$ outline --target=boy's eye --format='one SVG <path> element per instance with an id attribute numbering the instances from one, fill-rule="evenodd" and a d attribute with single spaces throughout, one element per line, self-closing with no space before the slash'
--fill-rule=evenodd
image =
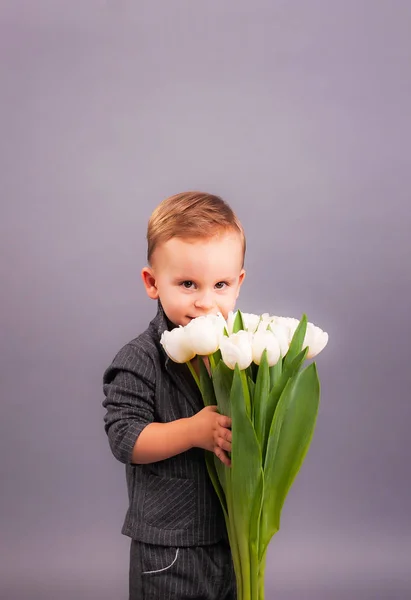
<path id="1" fill-rule="evenodd" d="M 181 286 L 186 289 L 193 289 L 197 286 L 196 285 L 193 281 L 189 280 L 185 280 L 180 283 L 180 287 Z M 215 284 L 215 288 L 219 290 L 223 289 L 228 285 L 227 282 L 222 281 Z"/>

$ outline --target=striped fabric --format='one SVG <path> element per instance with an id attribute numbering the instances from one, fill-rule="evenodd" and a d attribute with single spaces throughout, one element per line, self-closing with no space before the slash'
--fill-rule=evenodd
<path id="1" fill-rule="evenodd" d="M 236 594 L 235 577 L 228 544 L 224 542 L 204 546 L 179 548 L 168 546 L 163 547 L 146 544 L 132 540 L 130 550 L 129 600 L 235 600 Z"/>
<path id="2" fill-rule="evenodd" d="M 226 538 L 225 523 L 220 505 L 207 473 L 203 450 L 195 448 L 171 458 L 148 465 L 135 465 L 130 462 L 133 448 L 138 436 L 147 424 L 154 422 L 168 422 L 193 415 L 203 407 L 200 393 L 186 365 L 179 365 L 168 358 L 159 342 L 162 332 L 171 327 L 159 302 L 157 314 L 145 332 L 122 348 L 104 374 L 104 387 L 105 427 L 113 455 L 126 466 L 129 506 L 121 532 L 135 540 L 151 544 L 178 547 L 212 544 Z"/>

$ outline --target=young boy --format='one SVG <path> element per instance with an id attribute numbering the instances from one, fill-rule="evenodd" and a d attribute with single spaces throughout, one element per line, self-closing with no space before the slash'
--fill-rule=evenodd
<path id="1" fill-rule="evenodd" d="M 120 350 L 104 376 L 105 427 L 114 456 L 126 465 L 129 506 L 121 532 L 131 538 L 130 563 L 130 600 L 200 600 L 235 600 L 235 580 L 222 510 L 207 473 L 204 450 L 212 451 L 229 468 L 231 444 L 230 419 L 218 413 L 215 407 L 204 407 L 201 395 L 186 364 L 176 364 L 168 358 L 160 344 L 160 337 L 164 330 L 187 324 L 195 317 L 221 312 L 225 318 L 234 307 L 245 275 L 244 267 L 245 239 L 242 227 L 231 208 L 219 197 L 199 192 L 187 192 L 165 199 L 151 215 L 148 226 L 148 264 L 141 273 L 147 295 L 158 302 L 158 311 L 147 330 Z"/>

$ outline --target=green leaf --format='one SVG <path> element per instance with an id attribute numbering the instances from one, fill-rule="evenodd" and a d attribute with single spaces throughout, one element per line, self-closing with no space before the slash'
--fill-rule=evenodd
<path id="1" fill-rule="evenodd" d="M 264 466 L 265 485 L 269 492 L 264 498 L 261 519 L 260 559 L 265 552 L 271 538 L 280 527 L 280 515 L 287 494 L 303 462 L 311 442 L 315 427 L 319 404 L 320 392 L 320 386 L 315 363 L 314 362 L 288 381 L 278 403 L 271 427 Z"/>
<path id="2" fill-rule="evenodd" d="M 230 546 L 234 548 L 237 547 L 237 540 L 236 533 L 233 529 L 228 516 L 227 495 L 227 488 L 226 473 L 227 469 L 221 461 L 216 456 L 213 452 L 205 451 L 205 457 L 208 473 L 214 488 L 221 504 L 225 520 Z M 238 557 L 238 551 L 235 557 L 233 554 L 233 560 L 236 572 L 241 572 L 241 566 Z"/>
<path id="3" fill-rule="evenodd" d="M 200 387 L 204 404 L 205 406 L 216 405 L 217 403 L 212 380 L 205 365 L 204 361 L 200 356 L 198 361 L 200 373 Z"/>
<path id="4" fill-rule="evenodd" d="M 256 375 L 258 367 L 259 366 L 252 362 L 251 363 L 245 370 L 247 377 L 255 383 L 256 379 Z"/>
<path id="5" fill-rule="evenodd" d="M 214 370 L 212 378 L 215 396 L 218 407 L 220 413 L 225 415 L 231 417 L 230 391 L 233 379 L 233 371 L 227 367 L 223 361 L 220 361 Z"/>
<path id="6" fill-rule="evenodd" d="M 215 456 L 213 452 L 205 451 L 205 458 L 208 472 L 213 485 L 221 504 L 227 522 L 227 505 L 225 495 L 225 481 L 224 477 L 220 477 L 220 472 L 219 465 L 216 465 L 214 459 L 218 460 L 219 463 L 222 467 L 222 463 Z M 203 358 L 199 357 L 200 383 L 200 387 L 204 404 L 205 406 L 216 405 L 217 403 L 212 379 L 208 371 Z"/>
<path id="7" fill-rule="evenodd" d="M 254 501 L 251 507 L 250 520 L 249 546 L 250 558 L 250 572 L 251 570 L 250 585 L 251 591 L 250 598 L 264 599 L 264 595 L 259 591 L 261 583 L 260 579 L 261 569 L 264 569 L 264 565 L 259 556 L 260 538 L 260 523 L 264 493 L 264 474 L 261 469 L 261 476 L 258 482 L 256 491 Z"/>
<path id="8" fill-rule="evenodd" d="M 293 360 L 287 364 L 285 362 L 282 366 L 282 370 L 281 375 L 277 383 L 274 387 L 276 387 L 282 391 L 284 388 L 288 380 L 293 376 L 295 376 L 300 369 L 305 359 L 308 352 L 308 347 L 297 354 Z"/>
<path id="9" fill-rule="evenodd" d="M 221 481 L 219 476 L 219 472 L 214 460 L 217 460 L 222 465 L 221 461 L 219 461 L 213 452 L 205 451 L 205 456 L 207 468 L 209 475 L 213 485 L 221 504 L 226 521 L 228 515 L 227 510 L 227 505 L 225 493 L 225 484 L 225 480 Z"/>
<path id="10" fill-rule="evenodd" d="M 240 310 L 237 310 L 233 325 L 233 333 L 236 333 L 241 330 L 244 330 L 244 324 L 242 314 Z"/>
<path id="11" fill-rule="evenodd" d="M 280 358 L 275 365 L 270 367 L 270 389 L 272 388 L 278 383 L 282 373 L 282 359 L 280 356 Z"/>
<path id="12" fill-rule="evenodd" d="M 263 464 L 265 460 L 267 445 L 272 422 L 279 400 L 288 380 L 298 372 L 305 359 L 308 349 L 303 349 L 295 358 L 290 365 L 282 369 L 278 381 L 274 385 L 270 391 L 266 405 L 265 432 L 263 439 L 262 447 Z M 271 373 L 270 369 L 270 377 L 272 378 Z"/>
<path id="13" fill-rule="evenodd" d="M 241 375 L 241 379 L 243 387 L 243 394 L 246 412 L 252 423 L 252 409 L 250 389 L 248 385 L 248 381 L 249 377 L 247 374 L 246 370 L 240 370 Z M 236 368 L 238 368 L 238 364 L 236 364 Z"/>
<path id="14" fill-rule="evenodd" d="M 267 407 L 270 389 L 270 375 L 266 348 L 262 354 L 260 364 L 257 373 L 255 388 L 253 407 L 254 422 L 254 426 L 257 438 L 259 440 L 261 448 L 264 448 L 266 444 L 265 437 L 267 428 L 266 423 Z"/>
<path id="15" fill-rule="evenodd" d="M 217 351 L 212 354 L 213 361 L 215 365 L 216 367 L 222 358 L 222 355 L 220 350 L 218 349 Z"/>
<path id="16" fill-rule="evenodd" d="M 236 366 L 234 373 L 230 397 L 232 409 L 232 449 L 231 456 L 232 466 L 226 472 L 228 479 L 227 485 L 228 495 L 227 502 L 229 517 L 237 533 L 237 541 L 238 547 L 233 551 L 238 551 L 241 564 L 241 579 L 244 598 L 258 598 L 258 553 L 260 512 L 262 504 L 263 484 L 262 458 L 259 444 L 253 426 L 246 409 L 246 397 L 249 393 L 247 381 L 245 373 Z"/>
<path id="17" fill-rule="evenodd" d="M 247 380 L 249 391 L 251 405 L 253 406 L 255 391 L 255 383 L 247 374 Z"/>
<path id="18" fill-rule="evenodd" d="M 285 355 L 283 367 L 289 366 L 296 356 L 300 353 L 302 349 L 302 345 L 305 337 L 307 325 L 307 315 L 303 314 L 299 324 L 295 331 L 288 350 L 287 354 Z"/>

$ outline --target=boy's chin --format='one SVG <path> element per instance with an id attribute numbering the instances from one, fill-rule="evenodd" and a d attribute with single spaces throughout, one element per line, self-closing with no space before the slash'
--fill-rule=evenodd
<path id="1" fill-rule="evenodd" d="M 169 319 L 173 324 L 175 327 L 184 326 L 188 325 L 193 319 L 189 317 L 180 317 L 182 318 L 170 319 Z"/>

